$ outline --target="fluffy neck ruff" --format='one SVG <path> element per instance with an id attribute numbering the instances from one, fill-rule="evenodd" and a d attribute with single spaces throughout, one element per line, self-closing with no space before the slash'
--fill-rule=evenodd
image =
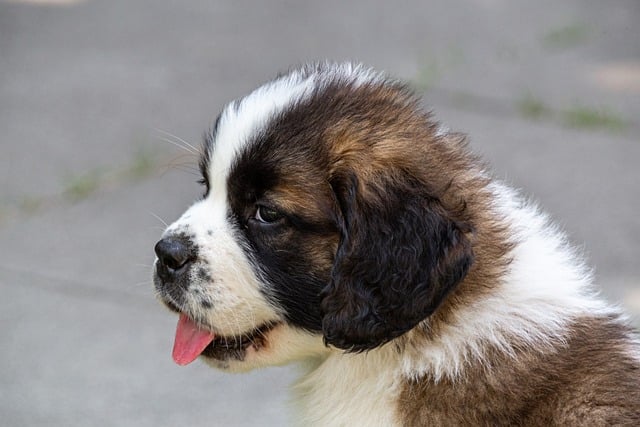
<path id="1" fill-rule="evenodd" d="M 484 190 L 490 207 L 484 211 L 490 216 L 481 217 L 476 249 L 476 266 L 438 313 L 404 336 L 397 344 L 403 355 L 400 359 L 403 376 L 412 379 L 428 377 L 437 382 L 443 379 L 458 381 L 464 379 L 466 368 L 488 366 L 497 353 L 516 360 L 522 352 L 550 353 L 565 345 L 572 321 L 580 317 L 592 317 L 617 316 L 617 312 L 598 299 L 592 288 L 591 275 L 569 245 L 564 235 L 550 223 L 549 219 L 534 206 L 521 198 L 516 192 L 501 184 L 492 181 Z"/>

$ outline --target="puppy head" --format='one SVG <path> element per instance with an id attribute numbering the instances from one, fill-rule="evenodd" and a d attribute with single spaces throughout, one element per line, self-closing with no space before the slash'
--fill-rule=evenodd
<path id="1" fill-rule="evenodd" d="M 227 105 L 206 139 L 201 166 L 206 195 L 169 227 L 156 247 L 155 285 L 161 299 L 205 335 L 213 340 L 201 352 L 214 366 L 236 370 L 286 362 L 328 351 L 323 343 L 352 352 L 372 349 L 404 334 L 433 313 L 466 274 L 473 260 L 470 238 L 472 231 L 463 198 L 457 194 L 456 172 L 468 166 L 458 140 L 443 140 L 407 88 L 361 67 L 346 64 L 311 66 L 296 70 L 265 85 L 244 98 Z"/>

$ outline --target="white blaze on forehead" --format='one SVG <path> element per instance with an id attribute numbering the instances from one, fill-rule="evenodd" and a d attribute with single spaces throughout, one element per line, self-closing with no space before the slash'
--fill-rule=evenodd
<path id="1" fill-rule="evenodd" d="M 385 78 L 371 69 L 349 63 L 340 64 L 321 64 L 293 71 L 258 88 L 244 98 L 232 102 L 226 106 L 221 115 L 211 146 L 209 170 L 211 193 L 214 197 L 226 197 L 226 180 L 231 166 L 238 155 L 269 123 L 271 119 L 291 106 L 304 100 L 317 90 L 333 82 L 340 81 L 355 87 L 369 83 L 382 82 Z"/>
<path id="2" fill-rule="evenodd" d="M 267 125 L 269 120 L 289 105 L 301 100 L 313 89 L 313 77 L 303 79 L 300 75 L 292 74 L 262 86 L 243 99 L 229 104 L 222 113 L 215 137 L 215 141 L 209 149 L 213 150 L 210 154 L 209 172 L 211 193 L 215 197 L 226 196 L 226 180 L 230 168 L 237 156 L 248 143 Z"/>

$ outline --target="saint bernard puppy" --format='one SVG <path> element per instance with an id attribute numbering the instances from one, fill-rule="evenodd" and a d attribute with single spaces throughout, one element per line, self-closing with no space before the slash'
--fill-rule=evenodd
<path id="1" fill-rule="evenodd" d="M 404 85 L 367 68 L 349 64 L 315 64 L 290 71 L 226 106 L 206 136 L 200 163 L 205 194 L 166 230 L 156 247 L 154 282 L 160 300 L 179 315 L 173 351 L 174 362 L 184 366 L 199 357 L 214 367 L 231 373 L 300 361 L 306 371 L 294 388 L 301 426 L 543 425 L 640 425 L 640 344 L 620 312 L 595 296 L 589 273 L 563 236 L 536 207 L 493 177 L 467 147 L 464 135 L 443 130 L 420 106 L 419 99 Z"/>

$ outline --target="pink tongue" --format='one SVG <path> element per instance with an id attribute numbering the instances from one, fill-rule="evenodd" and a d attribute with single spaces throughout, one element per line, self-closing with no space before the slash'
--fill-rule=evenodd
<path id="1" fill-rule="evenodd" d="M 213 333 L 201 329 L 189 318 L 185 314 L 180 314 L 179 320 L 177 325 L 172 357 L 176 364 L 184 366 L 195 360 L 212 341 L 216 337 Z"/>

